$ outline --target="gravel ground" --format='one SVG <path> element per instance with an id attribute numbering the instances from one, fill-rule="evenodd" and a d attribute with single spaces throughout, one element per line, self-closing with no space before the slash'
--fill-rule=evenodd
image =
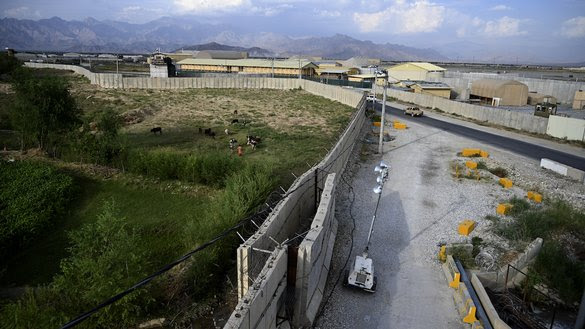
<path id="1" fill-rule="evenodd" d="M 489 232 L 491 222 L 484 217 L 495 214 L 496 205 L 514 196 L 524 197 L 529 188 L 543 193 L 545 198 L 560 197 L 581 208 L 585 205 L 585 186 L 539 168 L 538 161 L 527 158 L 408 120 L 409 129 L 401 131 L 390 129 L 390 135 L 397 137 L 394 141 L 385 143 L 383 160 L 392 166 L 381 200 L 369 254 L 373 260 L 378 281 L 378 290 L 373 294 L 342 287 L 343 275 L 336 285 L 342 271 L 351 267 L 356 255 L 363 251 L 377 196 L 372 191 L 376 176 L 373 169 L 382 157 L 374 154 L 375 145 L 365 145 L 361 155 L 355 154 L 356 163 L 346 171 L 348 185 L 342 183 L 338 188 L 336 217 L 340 223 L 321 317 L 315 322 L 315 327 L 324 328 L 463 328 L 437 258 L 438 242 L 470 241 L 471 237 L 478 236 L 501 250 L 509 248 L 507 242 Z M 455 178 L 453 164 L 469 160 L 456 155 L 465 147 L 480 148 L 489 152 L 491 157 L 483 160 L 489 168 L 499 166 L 507 169 L 515 186 L 505 190 L 497 184 L 497 177 L 486 171 L 481 171 L 482 179 L 478 181 L 464 178 Z M 477 221 L 476 228 L 469 237 L 458 236 L 457 226 L 464 218 Z M 353 235 L 353 248 L 348 262 L 345 266 L 351 244 L 352 216 L 356 226 Z M 331 298 L 327 301 L 327 297 L 332 290 Z"/>

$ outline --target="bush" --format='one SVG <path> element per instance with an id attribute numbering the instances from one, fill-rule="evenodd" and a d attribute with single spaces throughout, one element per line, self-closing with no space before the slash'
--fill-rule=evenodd
<path id="1" fill-rule="evenodd" d="M 75 191 L 73 178 L 60 172 L 46 164 L 26 161 L 9 163 L 1 161 L 0 166 L 0 214 L 0 254 L 10 247 L 18 247 L 27 243 L 38 235 L 46 228 L 50 226 L 64 211 Z"/>
<path id="2" fill-rule="evenodd" d="M 581 241 L 585 241 L 585 213 L 579 212 L 564 201 L 557 200 L 542 207 L 533 207 L 524 199 L 514 198 L 509 201 L 513 206 L 511 214 L 515 219 L 508 224 L 502 223 L 498 225 L 496 231 L 501 235 L 513 241 L 530 241 L 538 237 L 543 238 L 544 242 L 543 248 L 538 256 L 533 269 L 548 286 L 558 290 L 562 298 L 569 302 L 577 301 L 585 285 L 585 264 L 577 259 L 562 241 L 570 237 Z M 576 254 L 585 253 L 585 250 L 576 250 Z"/>
<path id="3" fill-rule="evenodd" d="M 76 157 L 82 162 L 87 161 L 93 163 L 104 165 L 113 165 L 115 161 L 120 158 L 124 150 L 124 144 L 118 134 L 118 131 L 121 125 L 121 121 L 118 115 L 110 109 L 99 112 L 85 121 L 83 127 L 80 131 L 73 134 L 76 141 L 72 146 Z"/>
<path id="4" fill-rule="evenodd" d="M 127 167 L 129 171 L 146 176 L 156 177 L 162 179 L 176 179 L 218 187 L 223 187 L 228 176 L 240 170 L 244 165 L 242 159 L 226 154 L 209 153 L 198 155 L 192 155 L 165 150 L 149 151 L 132 151 L 128 156 L 127 163 Z"/>
<path id="5" fill-rule="evenodd" d="M 21 300 L 7 305 L 0 314 L 0 326 L 11 328 L 53 328 L 88 310 L 132 285 L 147 274 L 148 254 L 140 247 L 140 238 L 137 232 L 126 227 L 124 218 L 119 217 L 112 202 L 106 203 L 96 222 L 86 225 L 69 235 L 72 245 L 70 249 L 71 255 L 62 261 L 61 266 L 62 274 L 57 275 L 49 286 L 27 292 Z M 115 303 L 99 311 L 83 323 L 85 328 L 98 328 L 127 327 L 133 325 L 152 300 L 145 297 L 145 289 L 138 289 Z"/>

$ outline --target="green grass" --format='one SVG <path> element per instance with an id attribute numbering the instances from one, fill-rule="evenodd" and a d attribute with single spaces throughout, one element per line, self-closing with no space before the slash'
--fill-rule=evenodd
<path id="1" fill-rule="evenodd" d="M 543 247 L 531 271 L 538 279 L 559 292 L 560 296 L 570 303 L 578 301 L 585 285 L 585 214 L 572 207 L 567 203 L 559 200 L 547 201 L 542 206 L 535 206 L 523 199 L 514 198 L 509 201 L 513 206 L 511 214 L 513 221 L 497 221 L 494 227 L 496 233 L 510 240 L 514 243 L 522 242 L 527 243 L 538 237 L 543 238 Z"/>
<path id="2" fill-rule="evenodd" d="M 104 181 L 76 175 L 75 179 L 81 193 L 75 202 L 76 206 L 53 227 L 46 232 L 30 246 L 11 256 L 7 261 L 7 270 L 5 274 L 0 280 L 0 284 L 4 286 L 11 286 L 34 285 L 50 282 L 52 276 L 58 272 L 60 260 L 66 256 L 68 244 L 67 231 L 79 229 L 83 224 L 95 221 L 105 201 L 114 200 L 121 213 L 127 220 L 130 226 L 141 228 L 143 232 L 143 243 L 145 248 L 152 249 L 156 257 L 152 257 L 158 264 L 162 264 L 186 250 L 186 246 L 181 245 L 182 241 L 176 237 L 181 234 L 181 226 L 198 220 L 205 209 L 205 204 L 216 192 L 207 188 L 204 194 L 196 197 L 180 194 L 163 193 L 154 186 L 140 187 L 126 185 L 117 181 Z"/>

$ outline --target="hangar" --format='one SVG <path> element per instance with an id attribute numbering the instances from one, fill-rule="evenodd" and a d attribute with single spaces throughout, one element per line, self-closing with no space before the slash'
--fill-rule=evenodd
<path id="1" fill-rule="evenodd" d="M 525 84 L 512 80 L 480 79 L 473 82 L 472 83 L 470 95 L 470 99 L 478 99 L 485 103 L 491 104 L 495 106 L 499 105 L 508 106 L 522 106 L 527 104 L 528 94 L 528 88 Z"/>

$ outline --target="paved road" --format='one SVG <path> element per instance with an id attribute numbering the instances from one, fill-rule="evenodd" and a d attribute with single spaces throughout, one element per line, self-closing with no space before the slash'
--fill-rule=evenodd
<path id="1" fill-rule="evenodd" d="M 403 116 L 405 121 L 409 121 L 414 120 L 419 123 L 441 129 L 457 135 L 471 139 L 494 146 L 499 148 L 508 150 L 520 155 L 539 160 L 542 158 L 547 158 L 567 165 L 581 170 L 585 170 L 585 158 L 534 144 L 525 142 L 515 139 L 459 125 L 445 121 L 439 120 L 426 116 L 414 118 L 404 115 L 402 110 L 387 105 L 386 110 L 389 115 Z M 381 104 L 377 104 L 377 110 L 381 110 Z"/>

